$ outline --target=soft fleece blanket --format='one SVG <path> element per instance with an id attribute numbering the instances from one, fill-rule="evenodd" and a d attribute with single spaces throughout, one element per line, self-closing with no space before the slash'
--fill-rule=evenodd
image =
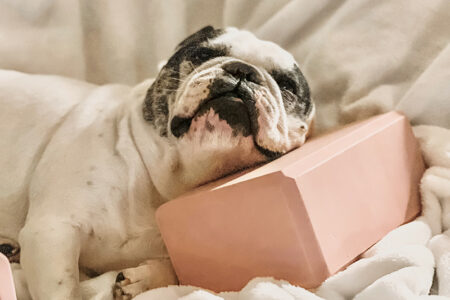
<path id="1" fill-rule="evenodd" d="M 97 83 L 119 82 L 133 84 L 156 74 L 158 62 L 167 58 L 181 39 L 205 25 L 234 26 L 250 30 L 261 38 L 274 41 L 294 54 L 311 86 L 312 93 L 317 105 L 316 135 L 347 123 L 394 109 L 404 112 L 415 126 L 414 130 L 421 144 L 428 167 L 421 184 L 423 215 L 416 220 L 393 231 L 366 253 L 363 258 L 329 279 L 315 291 L 308 291 L 285 282 L 266 278 L 253 279 L 242 291 L 218 294 L 186 286 L 174 286 L 153 290 L 135 298 L 139 300 L 168 299 L 249 299 L 253 300 L 282 299 L 450 299 L 450 0 L 377 0 L 358 0 L 340 1 L 334 0 L 298 1 L 276 0 L 202 0 L 126 1 L 0 0 L 0 68 L 13 69 L 26 72 L 64 75 Z"/>

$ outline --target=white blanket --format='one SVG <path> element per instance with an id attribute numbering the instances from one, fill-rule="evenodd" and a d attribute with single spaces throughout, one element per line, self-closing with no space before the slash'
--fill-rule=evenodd
<path id="1" fill-rule="evenodd" d="M 141 300 L 160 299 L 265 299 L 450 299 L 450 129 L 450 0 L 351 0 L 347 1 L 327 0 L 276 0 L 202 0 L 126 1 L 0 0 L 0 68 L 14 69 L 25 72 L 59 74 L 98 83 L 118 82 L 133 84 L 155 75 L 158 61 L 166 59 L 180 40 L 186 35 L 205 25 L 232 26 L 249 29 L 262 38 L 276 42 L 294 54 L 311 86 L 313 96 L 317 104 L 317 133 L 383 112 L 395 109 L 405 112 L 415 126 L 415 132 L 421 143 L 426 161 L 429 166 L 422 181 L 424 214 L 416 220 L 393 231 L 366 253 L 364 258 L 329 279 L 313 293 L 281 281 L 261 278 L 253 280 L 240 293 L 225 293 L 217 295 L 191 287 L 171 287 L 154 290 L 137 297 Z"/>

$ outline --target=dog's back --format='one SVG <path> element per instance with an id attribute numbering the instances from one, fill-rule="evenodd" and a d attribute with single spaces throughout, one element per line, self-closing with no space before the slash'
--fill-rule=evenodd
<path id="1" fill-rule="evenodd" d="M 6 238 L 17 240 L 17 236 L 24 222 L 26 216 L 28 203 L 28 186 L 34 170 L 46 146 L 51 139 L 52 135 L 67 115 L 95 86 L 86 83 L 54 76 L 30 75 L 12 71 L 0 70 L 0 171 L 0 221 L 0 238 Z"/>

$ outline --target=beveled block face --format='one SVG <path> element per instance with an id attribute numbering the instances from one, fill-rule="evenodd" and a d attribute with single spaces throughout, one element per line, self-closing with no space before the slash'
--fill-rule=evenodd
<path id="1" fill-rule="evenodd" d="M 347 265 L 391 230 L 415 217 L 420 212 L 419 182 L 424 170 L 424 166 L 419 148 L 406 118 L 398 113 L 392 112 L 354 124 L 335 132 L 311 140 L 302 147 L 272 162 L 248 172 L 211 183 L 164 205 L 157 212 L 157 220 L 180 282 L 217 291 L 240 290 L 251 278 L 259 276 L 272 276 L 308 288 L 316 287 L 325 279 Z"/>

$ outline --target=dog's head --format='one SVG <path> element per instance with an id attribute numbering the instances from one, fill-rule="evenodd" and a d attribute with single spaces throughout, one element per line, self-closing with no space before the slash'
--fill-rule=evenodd
<path id="1" fill-rule="evenodd" d="M 161 137 L 166 138 L 179 149 L 181 165 L 193 169 L 191 173 L 195 174 L 202 171 L 194 169 L 215 169 L 205 178 L 211 180 L 231 172 L 275 158 L 303 144 L 309 131 L 314 113 L 314 106 L 311 99 L 308 85 L 297 64 L 290 54 L 272 42 L 259 40 L 251 33 L 233 28 L 218 29 L 208 26 L 190 36 L 178 45 L 174 55 L 169 59 L 148 91 L 143 110 L 145 120 L 151 123 L 158 131 Z"/>

